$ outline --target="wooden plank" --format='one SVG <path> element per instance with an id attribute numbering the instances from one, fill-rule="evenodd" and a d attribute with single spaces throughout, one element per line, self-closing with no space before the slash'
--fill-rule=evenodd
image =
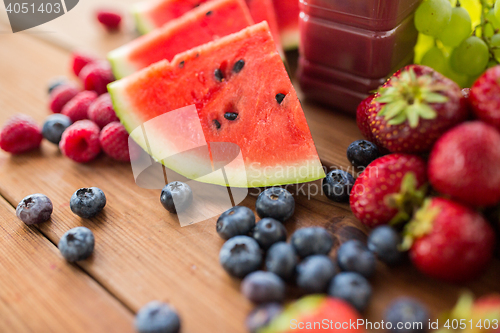
<path id="1" fill-rule="evenodd" d="M 61 256 L 57 248 L 34 227 L 29 227 L 16 218 L 14 209 L 4 199 L 0 198 L 0 262 L 0 314 L 0 332 L 28 332 L 134 332 L 132 313 L 109 294 L 90 277 L 79 268 L 66 262 Z"/>

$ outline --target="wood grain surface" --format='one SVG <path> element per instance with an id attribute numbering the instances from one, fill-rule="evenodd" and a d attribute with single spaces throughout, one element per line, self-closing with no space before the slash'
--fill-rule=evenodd
<path id="1" fill-rule="evenodd" d="M 218 253 L 223 242 L 215 232 L 215 218 L 193 225 L 181 228 L 176 217 L 166 212 L 159 203 L 160 190 L 142 189 L 135 184 L 130 165 L 115 162 L 104 156 L 88 164 L 77 164 L 62 156 L 55 146 L 44 141 L 41 150 L 15 157 L 0 151 L 0 194 L 14 207 L 26 195 L 39 192 L 48 195 L 54 203 L 53 219 L 37 228 L 23 228 L 15 218 L 13 209 L 0 202 L 3 233 L 11 240 L 0 245 L 1 256 L 11 256 L 11 265 L 20 262 L 29 274 L 6 275 L 5 271 L 0 274 L 0 325 L 7 325 L 2 332 L 46 332 L 38 328 L 50 326 L 50 332 L 72 332 L 81 329 L 86 332 L 131 331 L 132 327 L 130 310 L 135 312 L 148 301 L 155 299 L 171 302 L 178 310 L 182 318 L 184 333 L 245 333 L 244 319 L 253 306 L 239 293 L 239 281 L 230 278 L 218 264 Z M 65 16 L 29 32 L 14 34 L 0 32 L 0 124 L 15 113 L 27 113 L 41 123 L 48 113 L 46 86 L 51 77 L 69 74 L 69 50 L 75 47 L 90 49 L 101 55 L 132 37 L 130 29 L 124 34 L 108 35 L 93 23 L 92 11 L 102 4 L 96 0 L 85 0 Z M 451 307 L 462 289 L 469 288 L 479 295 L 500 289 L 498 278 L 500 265 L 497 260 L 481 279 L 465 286 L 444 284 L 424 277 L 407 263 L 391 269 L 381 264 L 373 281 L 374 297 L 365 315 L 371 321 L 381 320 L 386 305 L 396 297 L 406 295 L 418 297 L 432 309 L 434 315 Z M 288 188 L 295 195 L 297 207 L 295 216 L 286 224 L 289 233 L 302 226 L 322 225 L 332 232 L 338 243 L 351 238 L 365 239 L 366 231 L 352 215 L 348 206 L 331 202 L 319 193 L 309 196 L 307 190 L 320 189 L 318 181 L 304 186 L 299 185 Z M 344 152 L 351 141 L 361 138 L 353 119 L 304 101 L 304 108 L 321 160 L 328 166 L 350 167 Z M 95 254 L 74 266 L 62 262 L 54 245 L 68 229 L 82 225 L 90 228 L 96 236 Z M 108 203 L 102 214 L 91 220 L 81 219 L 70 212 L 69 198 L 76 189 L 88 186 L 99 186 L 106 194 Z M 16 294 L 2 282 L 9 279 L 31 295 L 30 303 L 16 304 Z M 52 287 L 44 285 L 42 294 L 32 276 L 49 275 Z M 243 204 L 253 209 L 257 192 L 253 189 Z M 103 5 L 122 8 L 133 1 L 115 1 Z M 37 312 L 28 327 L 24 316 L 27 312 Z M 46 318 L 65 315 L 65 320 L 57 323 Z M 53 261 L 59 269 L 52 270 L 42 265 Z M 46 304 L 68 304 L 57 307 L 58 313 Z M 36 257 L 43 244 L 45 258 Z M 64 288 L 68 281 L 74 281 L 75 288 Z M 291 295 L 298 296 L 300 292 L 291 289 Z M 83 327 L 86 318 L 92 323 Z"/>

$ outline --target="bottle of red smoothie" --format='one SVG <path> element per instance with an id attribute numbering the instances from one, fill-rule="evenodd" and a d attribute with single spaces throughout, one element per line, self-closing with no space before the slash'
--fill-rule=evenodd
<path id="1" fill-rule="evenodd" d="M 300 0 L 301 13 L 299 23 L 301 37 L 299 67 L 299 81 L 305 96 L 349 113 L 354 113 L 359 102 L 385 81 L 387 77 L 403 66 L 413 61 L 413 50 L 417 37 L 417 32 L 413 23 L 413 13 L 421 0 Z"/>

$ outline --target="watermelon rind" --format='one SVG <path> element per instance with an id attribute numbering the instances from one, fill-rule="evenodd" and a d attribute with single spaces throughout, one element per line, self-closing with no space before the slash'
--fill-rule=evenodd
<path id="1" fill-rule="evenodd" d="M 136 4 L 134 4 L 131 11 L 134 19 L 136 28 L 139 33 L 143 35 L 155 29 L 154 23 L 150 21 L 145 13 L 147 13 L 152 2 L 143 1 Z"/>
<path id="2" fill-rule="evenodd" d="M 133 66 L 131 62 L 127 61 L 130 49 L 127 45 L 125 45 L 112 51 L 108 53 L 107 58 L 111 65 L 113 74 L 114 74 L 115 78 L 119 79 L 127 76 L 139 70 Z"/>
<path id="3" fill-rule="evenodd" d="M 282 46 L 284 50 L 289 51 L 297 49 L 299 46 L 300 40 L 300 36 L 298 30 L 292 29 L 283 31 L 280 32 L 281 42 Z"/>

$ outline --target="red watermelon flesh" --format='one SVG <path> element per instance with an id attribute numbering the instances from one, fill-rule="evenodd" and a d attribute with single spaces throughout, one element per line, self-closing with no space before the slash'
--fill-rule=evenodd
<path id="1" fill-rule="evenodd" d="M 253 24 L 248 9 L 243 0 L 214 0 L 201 5 L 182 16 L 169 22 L 161 27 L 128 43 L 109 53 L 108 58 L 112 65 L 115 78 L 122 78 L 163 59 L 172 60 L 175 55 L 218 38 L 238 31 Z"/>
<path id="2" fill-rule="evenodd" d="M 288 50 L 297 48 L 299 44 L 299 17 L 300 11 L 299 4 L 299 0 L 273 0 L 273 2 L 279 28 L 281 39 L 281 43 L 284 49 Z"/>
<path id="3" fill-rule="evenodd" d="M 275 42 L 277 44 L 278 50 L 282 50 L 281 40 L 280 37 L 280 33 L 276 16 L 273 5 L 272 0 L 246 0 L 246 3 L 249 9 L 251 15 L 255 23 L 259 23 L 265 21 L 267 21 Z"/>
<path id="4" fill-rule="evenodd" d="M 118 115 L 129 132 L 156 117 L 189 105 L 195 105 L 206 142 L 232 142 L 240 147 L 244 165 L 233 165 L 226 170 L 231 186 L 248 187 L 268 186 L 309 181 L 323 178 L 324 174 L 301 106 L 270 33 L 267 23 L 263 22 L 176 56 L 171 62 L 161 61 L 124 79 L 116 81 L 108 86 Z M 173 128 L 197 128 L 191 120 L 184 124 L 180 116 L 178 125 L 157 123 L 152 130 L 156 135 L 148 138 L 151 153 L 156 160 L 163 160 L 163 155 L 173 156 L 193 147 L 190 143 L 199 141 L 198 134 L 192 133 L 193 137 L 186 137 L 173 143 L 169 134 Z M 183 167 L 192 164 L 192 160 L 167 166 L 189 178 L 197 178 Z M 223 180 L 206 177 L 201 181 L 225 185 Z M 145 146 L 144 142 L 132 135 L 140 145 Z M 223 152 L 218 151 L 218 159 L 223 160 Z M 237 114 L 229 119 L 226 114 Z M 228 155 L 235 155 L 231 150 Z"/>

